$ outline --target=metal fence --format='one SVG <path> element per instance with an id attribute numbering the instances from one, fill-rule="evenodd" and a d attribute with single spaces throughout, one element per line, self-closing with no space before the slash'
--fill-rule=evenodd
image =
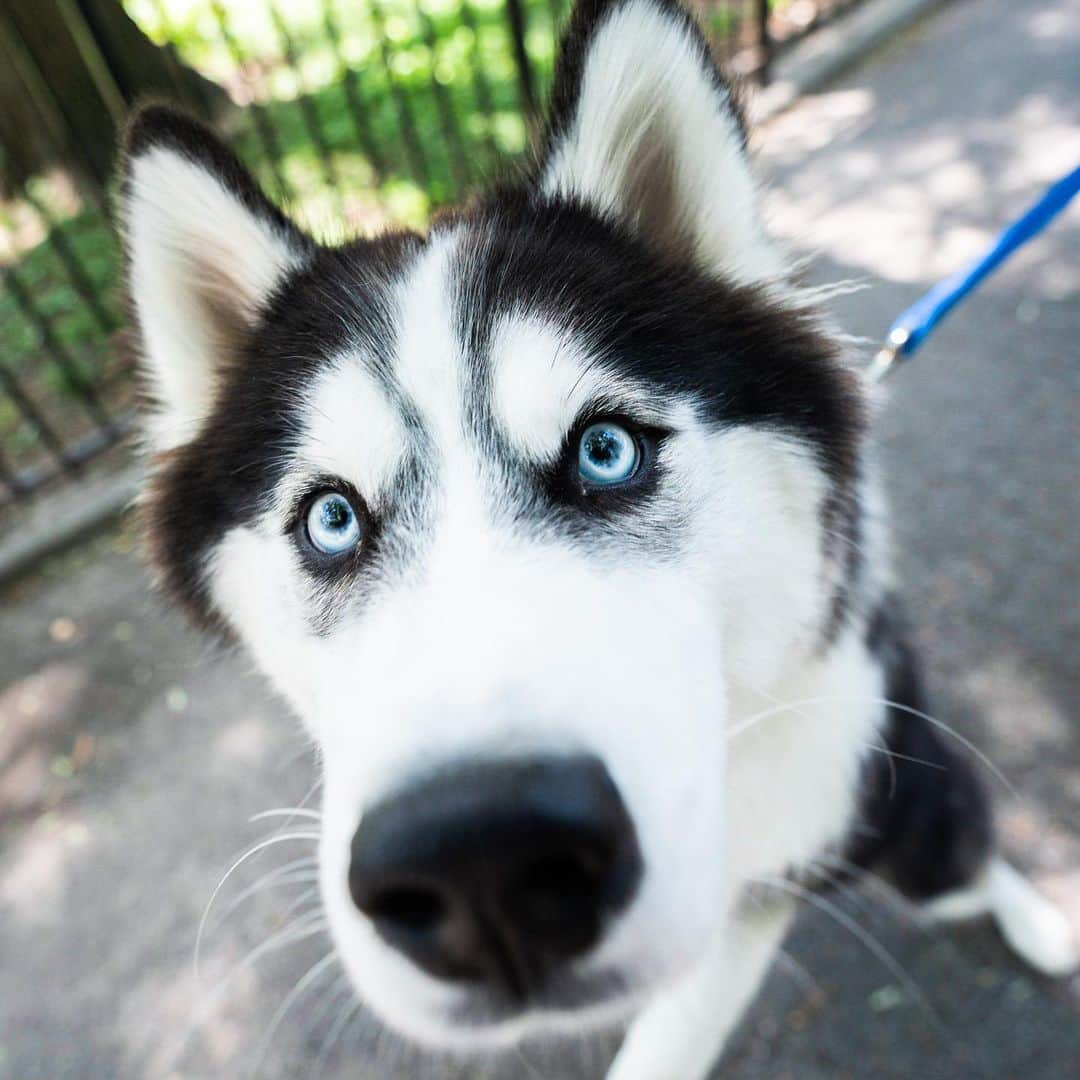
<path id="1" fill-rule="evenodd" d="M 215 122 L 268 189 L 318 234 L 329 239 L 393 222 L 421 225 L 431 210 L 492 174 L 498 162 L 524 153 L 549 84 L 559 27 L 570 0 L 5 0 L 0 15 L 0 508 L 25 498 L 53 479 L 76 475 L 91 458 L 120 441 L 129 428 L 135 390 L 117 285 L 118 255 L 109 219 L 108 185 L 116 134 L 130 105 L 148 94 L 172 99 Z M 765 81 L 775 50 L 856 0 L 698 0 L 699 12 L 718 49 L 746 74 Z"/>

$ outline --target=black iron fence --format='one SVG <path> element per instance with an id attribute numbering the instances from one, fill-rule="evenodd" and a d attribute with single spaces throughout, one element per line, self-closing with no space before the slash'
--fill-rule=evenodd
<path id="1" fill-rule="evenodd" d="M 497 162 L 524 153 L 550 79 L 559 25 L 570 0 L 5 0 L 0 12 L 0 507 L 25 497 L 53 478 L 77 474 L 89 459 L 120 441 L 129 428 L 134 388 L 117 287 L 118 255 L 109 220 L 108 186 L 117 131 L 132 103 L 148 95 L 173 99 L 219 125 L 268 189 L 327 239 L 393 222 L 421 224 L 432 209 L 492 174 Z M 700 13 L 719 50 L 747 75 L 765 81 L 775 49 L 855 0 L 696 0 Z"/>

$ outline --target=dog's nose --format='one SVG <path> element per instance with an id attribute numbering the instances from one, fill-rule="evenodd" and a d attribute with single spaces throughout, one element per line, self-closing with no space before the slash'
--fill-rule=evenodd
<path id="1" fill-rule="evenodd" d="M 386 941 L 439 978 L 489 982 L 520 998 L 529 995 L 553 968 L 592 947 L 608 920 L 629 902 L 641 873 L 641 862 L 632 824 L 617 789 L 601 762 L 589 756 L 535 758 L 469 765 L 442 772 L 411 787 L 365 814 L 352 840 L 349 886 L 355 903 Z"/>

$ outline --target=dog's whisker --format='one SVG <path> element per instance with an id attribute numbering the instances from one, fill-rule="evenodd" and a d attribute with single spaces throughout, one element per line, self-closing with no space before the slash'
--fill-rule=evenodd
<path id="1" fill-rule="evenodd" d="M 853 936 L 890 972 L 910 998 L 926 1015 L 935 1029 L 948 1042 L 953 1043 L 953 1036 L 925 994 L 897 958 L 868 930 L 840 907 L 821 895 L 810 890 L 789 879 L 771 876 L 764 876 L 756 879 L 766 886 L 775 888 L 820 910 Z"/>
<path id="2" fill-rule="evenodd" d="M 271 1044 L 274 1036 L 291 1008 L 303 995 L 337 960 L 337 953 L 332 949 L 321 959 L 311 966 L 288 993 L 272 1017 L 267 1030 L 256 1049 L 255 1060 L 248 1074 L 249 1080 L 255 1080 Z"/>
<path id="3" fill-rule="evenodd" d="M 880 906 L 875 904 L 873 899 L 865 894 L 860 887 L 862 883 L 861 877 L 832 869 L 820 859 L 812 859 L 807 865 L 806 869 L 824 888 L 834 890 L 841 895 L 844 899 L 862 912 L 872 914 L 881 910 Z M 892 905 L 885 905 L 891 909 Z"/>
<path id="4" fill-rule="evenodd" d="M 906 754 L 889 749 L 886 745 L 864 744 L 868 750 L 886 755 L 895 760 L 903 761 L 915 764 L 939 771 L 947 772 L 947 767 L 943 764 L 915 756 Z"/>
<path id="5" fill-rule="evenodd" d="M 1012 798 L 1019 800 L 1019 794 L 1014 786 L 988 756 L 969 739 L 958 732 L 949 724 L 930 714 L 899 702 L 886 699 L 882 699 L 880 704 L 923 720 L 958 742 L 982 764 L 1005 788 Z"/>
<path id="6" fill-rule="evenodd" d="M 343 974 L 335 984 L 331 992 L 337 999 L 341 999 L 337 1016 L 324 1037 L 312 1073 L 313 1080 L 321 1080 L 335 1048 L 343 1037 L 348 1027 L 356 1017 L 361 1008 L 361 1001 L 354 992 L 347 975 Z"/>
<path id="7" fill-rule="evenodd" d="M 904 920 L 905 925 L 912 926 L 920 930 L 927 931 L 927 926 L 924 920 L 919 918 L 918 907 L 891 884 L 871 869 L 864 869 L 834 852 L 825 852 L 813 860 L 817 865 L 832 867 L 855 885 L 877 896 L 886 907 Z"/>
<path id="8" fill-rule="evenodd" d="M 822 989 L 817 981 L 802 964 L 795 960 L 793 956 L 781 946 L 776 949 L 776 957 L 784 964 L 786 973 L 805 991 L 820 993 Z M 764 912 L 767 908 L 767 901 L 753 888 L 749 888 L 745 894 L 746 898 L 760 910 Z"/>
<path id="9" fill-rule="evenodd" d="M 831 537 L 846 545 L 852 550 L 869 559 L 871 554 L 864 545 L 855 540 L 852 536 L 834 529 L 823 527 L 822 531 L 824 535 Z"/>
<path id="10" fill-rule="evenodd" d="M 515 1048 L 517 1058 L 525 1068 L 529 1076 L 540 1078 L 543 1080 L 542 1074 L 527 1056 L 524 1049 L 521 1045 L 517 1045 Z"/>
<path id="11" fill-rule="evenodd" d="M 1002 784 L 1013 798 L 1020 798 L 1015 787 L 985 753 L 969 739 L 958 732 L 949 724 L 921 710 L 887 698 L 838 695 L 827 695 L 807 698 L 781 704 L 750 716 L 730 727 L 726 733 L 729 741 L 741 735 L 766 719 L 789 712 L 797 712 L 801 715 L 809 715 L 800 711 L 802 706 L 830 704 L 857 704 L 878 705 L 896 710 L 923 720 L 957 741 L 966 749 Z"/>
<path id="12" fill-rule="evenodd" d="M 212 986 L 205 991 L 194 1010 L 190 1020 L 182 1032 L 178 1034 L 171 1049 L 166 1055 L 167 1060 L 177 1060 L 191 1038 L 208 1020 L 236 979 L 254 966 L 265 956 L 326 932 L 328 927 L 321 909 L 316 908 L 311 911 L 299 916 L 289 925 L 265 939 L 252 949 Z"/>
<path id="13" fill-rule="evenodd" d="M 197 979 L 201 977 L 201 947 L 208 919 L 217 898 L 226 884 L 237 870 L 260 852 L 279 843 L 302 841 L 318 841 L 321 835 L 315 831 L 276 834 L 257 843 L 248 849 L 232 863 L 213 890 L 200 919 L 197 931 L 194 952 L 194 971 Z"/>
<path id="14" fill-rule="evenodd" d="M 282 912 L 278 923 L 283 923 L 303 907 L 303 905 L 318 896 L 318 887 L 305 890 L 291 901 Z M 307 914 L 317 911 L 321 911 L 321 902 L 312 907 Z"/>
<path id="15" fill-rule="evenodd" d="M 897 783 L 897 776 L 895 763 L 892 752 L 888 747 L 881 733 L 875 733 L 877 742 L 864 745 L 870 750 L 887 754 L 887 765 L 889 772 L 889 780 L 890 784 L 889 795 L 890 800 L 894 797 Z M 811 715 L 798 707 L 806 702 L 795 702 L 790 705 L 791 711 L 807 719 L 814 719 Z M 782 700 L 759 688 L 755 691 L 761 696 L 772 700 L 778 705 L 783 706 Z"/>
<path id="16" fill-rule="evenodd" d="M 883 754 L 886 756 L 889 773 L 889 784 L 888 797 L 890 801 L 895 797 L 897 789 L 897 778 L 896 761 L 905 761 L 941 771 L 948 771 L 944 765 L 892 750 L 879 734 L 877 743 L 863 743 L 862 745 L 871 752 Z"/>
<path id="17" fill-rule="evenodd" d="M 888 759 L 889 777 L 889 791 L 888 796 L 890 800 L 895 796 L 897 783 L 897 775 L 895 761 L 900 760 L 922 765 L 931 768 L 945 771 L 945 766 L 940 764 L 892 750 L 888 746 L 883 737 L 879 734 L 875 743 L 864 744 L 870 751 L 886 755 Z M 807 719 L 813 718 L 798 706 L 809 703 L 806 701 L 789 703 L 788 708 Z M 779 706 L 785 705 L 782 701 L 766 691 L 755 687 L 755 692 L 761 696 L 774 701 Z M 757 714 L 759 718 L 763 718 L 761 714 Z"/>
<path id="18" fill-rule="evenodd" d="M 217 925 L 222 925 L 245 902 L 258 893 L 281 887 L 297 884 L 305 884 L 318 881 L 317 857 L 310 856 L 302 859 L 294 860 L 264 875 L 251 885 L 244 889 L 228 906 L 223 913 Z"/>
<path id="19" fill-rule="evenodd" d="M 820 996 L 824 992 L 819 981 L 811 974 L 807 968 L 793 957 L 791 953 L 783 948 L 778 948 L 776 952 L 777 959 L 784 971 L 803 992 L 815 996 Z"/>
<path id="20" fill-rule="evenodd" d="M 299 914 L 286 925 L 265 939 L 249 951 L 232 972 L 226 978 L 230 981 L 239 973 L 250 968 L 264 956 L 323 932 L 327 929 L 328 925 L 322 906 L 318 905 L 305 912 Z"/>
<path id="21" fill-rule="evenodd" d="M 321 822 L 322 816 L 321 812 L 300 806 L 296 807 L 286 807 L 270 809 L 257 813 L 248 819 L 249 824 L 276 817 L 302 817 Z"/>

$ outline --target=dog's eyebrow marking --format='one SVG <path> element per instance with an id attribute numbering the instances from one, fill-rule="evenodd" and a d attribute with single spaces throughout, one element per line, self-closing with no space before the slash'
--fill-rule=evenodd
<path id="1" fill-rule="evenodd" d="M 661 422 L 669 410 L 656 394 L 619 375 L 594 355 L 567 330 L 536 315 L 505 315 L 494 328 L 490 341 L 491 407 L 493 417 L 512 446 L 525 457 L 543 465 L 555 459 L 573 425 L 589 412 L 627 412 L 644 421 Z"/>
<path id="2" fill-rule="evenodd" d="M 535 316 L 515 317 L 511 315 L 500 320 L 490 338 L 491 404 L 493 416 L 513 446 L 527 457 L 542 462 L 550 461 L 561 447 L 567 431 L 586 404 L 601 393 L 601 375 L 581 348 L 563 330 Z"/>
<path id="3" fill-rule="evenodd" d="M 299 432 L 294 456 L 298 472 L 313 476 L 335 476 L 350 482 L 373 509 L 377 509 L 390 481 L 399 471 L 408 448 L 408 435 L 402 411 L 386 381 L 373 372 L 364 357 L 358 354 L 343 354 L 318 374 L 312 386 L 306 390 L 298 424 Z"/>

